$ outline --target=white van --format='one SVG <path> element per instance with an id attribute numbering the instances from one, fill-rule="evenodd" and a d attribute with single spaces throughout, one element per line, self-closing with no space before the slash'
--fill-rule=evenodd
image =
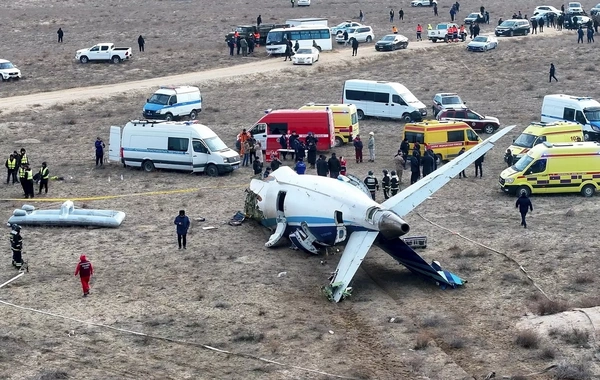
<path id="1" fill-rule="evenodd" d="M 156 168 L 187 171 L 192 172 L 205 172 L 211 176 L 227 173 L 239 168 L 240 164 L 240 157 L 238 153 L 228 147 L 210 128 L 195 121 L 177 122 L 135 120 L 127 123 L 122 129 L 118 126 L 112 126 L 110 130 L 109 153 L 109 160 L 119 161 L 126 167 L 139 167 L 148 172 L 152 171 Z"/>
<path id="2" fill-rule="evenodd" d="M 143 117 L 147 119 L 162 119 L 170 121 L 183 116 L 187 116 L 191 120 L 195 120 L 202 107 L 202 97 L 198 87 L 190 86 L 181 86 L 177 87 L 171 86 L 162 86 L 148 99 L 143 109 Z"/>
<path id="3" fill-rule="evenodd" d="M 568 121 L 574 121 L 583 125 L 584 139 L 587 141 L 596 141 L 600 140 L 600 103 L 589 97 L 578 97 L 561 94 L 545 95 L 542 106 L 541 115 L 541 122 Z"/>
<path id="4" fill-rule="evenodd" d="M 354 79 L 345 81 L 343 89 L 343 104 L 354 104 L 357 108 L 358 118 L 362 120 L 365 116 L 401 119 L 407 122 L 412 121 L 411 113 L 417 111 L 423 117 L 427 115 L 427 111 L 426 106 L 411 93 L 406 87 L 399 83 L 384 81 L 358 80 Z"/>

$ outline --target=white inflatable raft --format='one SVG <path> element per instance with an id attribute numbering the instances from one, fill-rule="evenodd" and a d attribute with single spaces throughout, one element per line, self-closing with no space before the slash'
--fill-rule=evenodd
<path id="1" fill-rule="evenodd" d="M 30 205 L 23 205 L 21 209 L 15 209 L 12 216 L 8 220 L 8 224 L 48 226 L 86 226 L 109 227 L 119 227 L 125 217 L 125 213 L 120 211 L 106 210 L 96 210 L 75 208 L 73 202 L 69 200 L 62 204 L 60 209 L 56 210 L 36 210 L 34 206 Z"/>

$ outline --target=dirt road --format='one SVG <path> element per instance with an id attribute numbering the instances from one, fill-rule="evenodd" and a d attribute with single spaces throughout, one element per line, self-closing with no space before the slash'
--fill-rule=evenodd
<path id="1" fill-rule="evenodd" d="M 95 98 L 99 99 L 118 94 L 149 89 L 162 85 L 177 85 L 200 84 L 205 81 L 223 79 L 238 76 L 278 71 L 292 66 L 289 62 L 285 62 L 282 58 L 274 58 L 217 69 L 128 82 L 97 86 L 73 88 L 49 92 L 45 92 L 0 99 L 0 110 L 3 115 L 14 112 L 26 111 L 35 105 L 36 109 L 46 108 L 58 103 L 63 104 L 71 102 L 80 102 Z M 331 52 L 327 52 L 322 54 L 318 63 L 309 68 L 297 67 L 298 70 L 307 69 L 315 69 L 321 65 L 330 66 L 335 63 L 367 58 L 387 54 L 403 54 L 403 50 L 392 52 L 376 52 L 372 44 L 362 44 L 358 50 L 359 56 L 351 57 L 351 48 L 339 48 Z M 434 48 L 451 48 L 465 45 L 461 43 L 453 44 L 435 43 L 425 40 L 421 42 L 410 41 L 407 50 L 416 50 Z M 555 30 L 549 29 L 545 36 L 556 34 Z M 538 34 L 525 37 L 514 37 L 510 39 L 528 38 L 542 35 Z M 501 48 L 505 39 L 501 39 Z"/>

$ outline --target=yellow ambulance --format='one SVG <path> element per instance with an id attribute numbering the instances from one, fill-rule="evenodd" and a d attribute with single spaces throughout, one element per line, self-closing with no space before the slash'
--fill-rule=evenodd
<path id="1" fill-rule="evenodd" d="M 536 145 L 544 142 L 555 143 L 561 143 L 580 142 L 584 141 L 582 125 L 575 122 L 554 122 L 550 123 L 538 122 L 532 122 L 513 143 L 509 148 L 517 160 L 527 153 L 532 148 Z"/>
<path id="2" fill-rule="evenodd" d="M 499 181 L 502 190 L 507 193 L 519 195 L 524 192 L 528 195 L 542 193 L 564 193 L 579 192 L 586 197 L 591 197 L 600 187 L 600 143 L 596 142 L 551 143 L 545 142 L 533 147 L 518 161 L 512 166 L 504 170 L 500 175 Z"/>
<path id="3" fill-rule="evenodd" d="M 481 140 L 474 130 L 467 123 L 456 121 L 447 121 L 429 120 L 424 122 L 412 123 L 406 123 L 404 130 L 403 139 L 406 138 L 410 145 L 410 155 L 416 141 L 420 143 L 422 156 L 424 153 L 426 143 L 433 150 L 439 161 L 446 161 L 456 157 L 463 147 L 468 150 L 477 145 Z"/>
<path id="4" fill-rule="evenodd" d="M 301 110 L 314 109 L 320 110 L 329 108 L 332 109 L 335 133 L 335 147 L 339 147 L 344 144 L 351 143 L 356 135 L 360 133 L 359 128 L 359 124 L 356 105 L 350 104 L 321 104 L 309 103 L 299 109 Z"/>

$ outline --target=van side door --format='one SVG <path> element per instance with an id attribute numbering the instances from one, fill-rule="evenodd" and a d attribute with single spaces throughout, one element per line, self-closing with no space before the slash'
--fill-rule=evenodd
<path id="1" fill-rule="evenodd" d="M 266 148 L 267 140 L 267 124 L 265 123 L 257 123 L 250 131 L 250 132 L 255 139 L 259 142 L 260 142 L 264 149 L 265 146 Z"/>
<path id="2" fill-rule="evenodd" d="M 541 193 L 545 193 L 549 192 L 550 188 L 550 178 L 546 170 L 547 166 L 547 159 L 539 159 L 532 163 L 529 168 L 525 171 L 524 175 L 528 184 L 534 189 L 534 192 Z M 562 182 L 562 180 L 560 179 L 557 181 Z M 554 180 L 553 182 L 558 182 Z"/>
<path id="3" fill-rule="evenodd" d="M 168 156 L 166 159 L 158 161 L 154 161 L 154 163 L 157 168 L 161 168 L 181 170 L 192 170 L 193 166 L 192 158 L 189 152 L 190 150 L 189 138 L 175 137 L 168 137 Z"/>
<path id="4" fill-rule="evenodd" d="M 367 107 L 368 115 L 375 117 L 390 117 L 390 112 L 389 108 L 391 108 L 390 104 L 390 94 L 385 92 L 372 92 L 373 96 L 373 101 L 367 103 Z"/>
<path id="5" fill-rule="evenodd" d="M 192 139 L 192 167 L 193 165 L 192 172 L 203 172 L 206 168 L 210 153 L 204 142 L 198 139 Z"/>
<path id="6" fill-rule="evenodd" d="M 392 97 L 392 102 L 389 111 L 389 117 L 398 118 L 402 118 L 402 116 L 405 112 L 409 112 L 408 108 L 408 104 L 397 94 L 393 94 Z"/>

